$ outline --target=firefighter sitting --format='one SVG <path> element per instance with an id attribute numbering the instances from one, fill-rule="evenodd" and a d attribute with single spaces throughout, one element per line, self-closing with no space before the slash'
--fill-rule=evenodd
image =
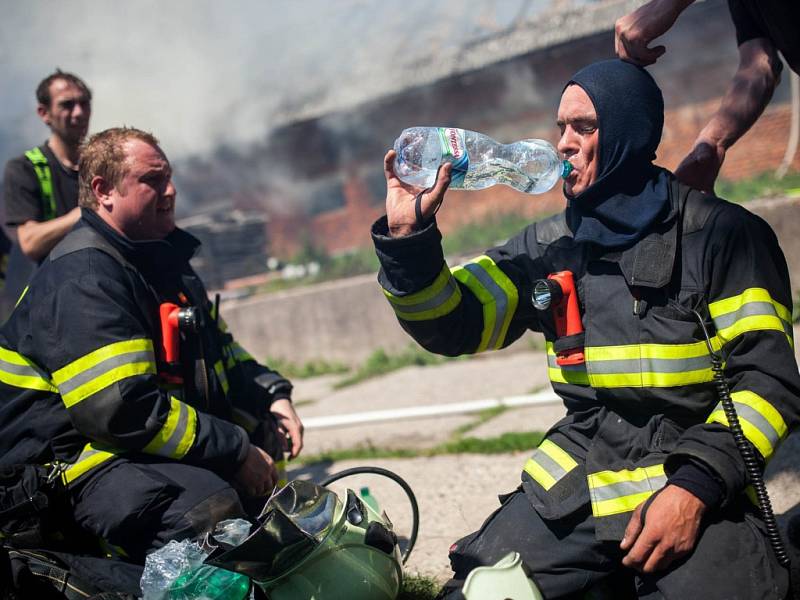
<path id="1" fill-rule="evenodd" d="M 103 542 L 106 551 L 141 564 L 147 552 L 171 540 L 199 536 L 222 519 L 245 516 L 247 501 L 269 495 L 276 483 L 288 435 L 293 457 L 303 448 L 303 429 L 290 400 L 292 385 L 276 372 L 256 363 L 232 338 L 189 263 L 200 242 L 174 225 L 175 194 L 170 163 L 152 135 L 133 128 L 113 128 L 94 135 L 83 148 L 79 170 L 81 219 L 42 264 L 0 334 L 0 467 L 21 464 L 55 464 L 66 486 L 76 524 Z M 161 349 L 172 340 L 169 358 Z"/>
<path id="2" fill-rule="evenodd" d="M 568 410 L 523 466 L 521 487 L 502 498 L 502 506 L 474 533 L 454 543 L 450 554 L 454 576 L 440 596 L 458 599 L 460 582 L 477 566 L 492 565 L 512 551 L 519 553 L 532 578 L 546 598 L 571 597 L 625 570 L 639 598 L 784 598 L 789 580 L 766 536 L 764 521 L 748 496 L 750 480 L 713 382 L 714 371 L 702 326 L 708 330 L 712 348 L 724 358 L 724 372 L 744 435 L 743 445 L 755 453 L 756 475 L 799 421 L 800 378 L 793 350 L 790 285 L 784 256 L 769 225 L 742 207 L 685 187 L 668 171 L 653 164 L 664 124 L 662 91 L 645 69 L 616 60 L 593 64 L 577 72 L 565 86 L 558 109 L 559 151 L 575 167 L 562 186 L 568 203 L 565 212 L 533 224 L 506 243 L 453 270 L 445 264 L 434 214 L 450 182 L 450 164 L 443 165 L 433 189 L 424 191 L 402 183 L 393 172 L 394 151 L 386 154 L 387 214 L 373 225 L 373 239 L 382 267 L 378 278 L 403 328 L 428 350 L 450 356 L 507 347 L 530 328 L 545 335 L 549 377 Z M 551 310 L 539 310 L 530 302 L 533 283 L 570 271 L 583 329 L 581 335 L 564 336 Z"/>

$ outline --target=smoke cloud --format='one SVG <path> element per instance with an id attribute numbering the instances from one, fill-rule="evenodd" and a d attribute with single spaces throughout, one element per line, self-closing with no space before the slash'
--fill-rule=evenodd
<path id="1" fill-rule="evenodd" d="M 223 3 L 212 0 L 143 0 L 124 2 L 26 0 L 5 3 L 0 28 L 0 70 L 4 84 L 0 89 L 0 162 L 45 139 L 48 133 L 35 114 L 34 88 L 40 79 L 57 67 L 74 72 L 86 80 L 94 92 L 91 132 L 125 124 L 153 131 L 172 160 L 202 165 L 207 157 L 229 157 L 208 185 L 221 193 L 248 173 L 247 164 L 231 165 L 267 148 L 268 132 L 291 121 L 294 115 L 341 110 L 366 98 L 381 96 L 399 67 L 413 64 L 438 52 L 451 52 L 472 38 L 505 27 L 522 14 L 528 17 L 549 6 L 553 0 L 518 0 L 514 2 L 473 0 L 383 2 L 379 0 L 302 0 L 237 0 Z M 269 175 L 273 185 L 278 174 L 271 170 Z M 277 181 L 278 185 L 291 187 L 291 181 Z"/>

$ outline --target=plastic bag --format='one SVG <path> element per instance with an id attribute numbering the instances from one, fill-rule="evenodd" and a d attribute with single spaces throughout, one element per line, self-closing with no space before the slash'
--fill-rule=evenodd
<path id="1" fill-rule="evenodd" d="M 186 540 L 179 542 L 173 540 L 161 548 L 147 556 L 141 582 L 142 600 L 241 600 L 247 596 L 251 586 L 250 580 L 247 576 L 224 569 L 203 564 L 210 551 L 194 541 Z M 222 521 L 213 534 L 233 546 L 237 545 L 246 537 L 251 527 L 250 523 L 241 519 Z"/>

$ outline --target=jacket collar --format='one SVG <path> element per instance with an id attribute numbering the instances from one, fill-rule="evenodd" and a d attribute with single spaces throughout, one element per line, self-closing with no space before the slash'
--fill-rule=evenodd
<path id="1" fill-rule="evenodd" d="M 144 240 L 134 241 L 119 233 L 102 220 L 96 212 L 85 208 L 81 208 L 81 222 L 78 226 L 88 226 L 94 229 L 116 248 L 126 260 L 139 267 L 155 267 L 168 270 L 179 268 L 192 258 L 200 247 L 201 243 L 197 238 L 182 229 L 176 228 L 165 238 L 161 240 Z"/>
<path id="2" fill-rule="evenodd" d="M 629 286 L 655 288 L 665 287 L 672 279 L 678 243 L 678 232 L 680 221 L 680 211 L 678 205 L 678 187 L 677 180 L 670 175 L 668 190 L 670 209 L 667 217 L 655 226 L 652 230 L 636 243 L 622 251 L 618 264 Z"/>

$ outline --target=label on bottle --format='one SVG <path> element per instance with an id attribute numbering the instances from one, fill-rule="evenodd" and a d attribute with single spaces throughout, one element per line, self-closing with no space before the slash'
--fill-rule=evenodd
<path id="1" fill-rule="evenodd" d="M 438 128 L 442 151 L 442 163 L 447 161 L 452 163 L 451 178 L 451 187 L 460 187 L 464 179 L 469 167 L 469 156 L 466 148 L 464 132 L 462 129 L 454 128 Z"/>

